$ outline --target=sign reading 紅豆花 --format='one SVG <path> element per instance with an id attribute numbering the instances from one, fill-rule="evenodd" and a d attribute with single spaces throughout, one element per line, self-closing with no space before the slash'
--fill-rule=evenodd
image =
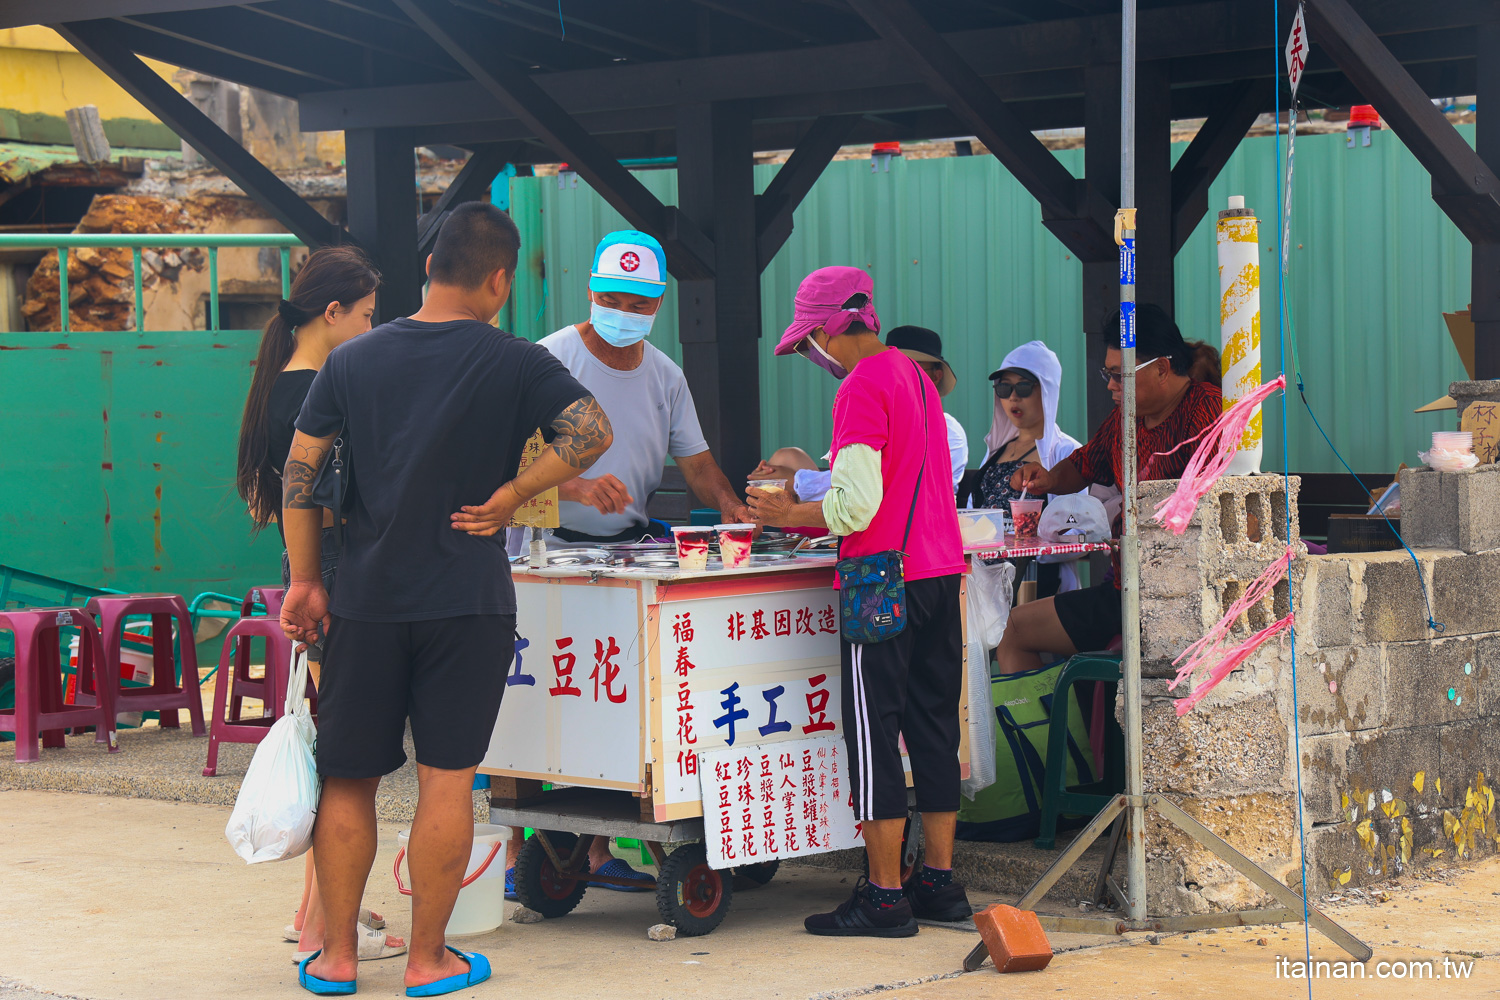
<path id="1" fill-rule="evenodd" d="M 1305 68 L 1309 51 L 1303 5 L 1298 3 L 1285 51 L 1290 89 L 1294 98 Z"/>
<path id="2" fill-rule="evenodd" d="M 510 525 L 516 527 L 555 528 L 560 526 L 557 489 L 553 488 L 523 503 L 516 511 Z M 517 472 L 523 471 L 540 456 L 546 445 L 539 428 L 525 444 Z"/>
<path id="3" fill-rule="evenodd" d="M 862 833 L 853 813 L 844 741 L 836 737 L 814 737 L 701 753 L 700 767 L 703 794 L 704 838 L 710 866 L 720 869 L 861 846 Z"/>

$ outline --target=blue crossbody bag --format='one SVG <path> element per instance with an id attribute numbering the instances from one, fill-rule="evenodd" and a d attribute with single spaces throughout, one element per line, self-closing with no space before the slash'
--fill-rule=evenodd
<path id="1" fill-rule="evenodd" d="M 851 644 L 864 645 L 879 643 L 899 635 L 906 627 L 907 617 L 903 560 L 909 539 L 927 455 L 928 435 L 928 420 L 924 401 L 923 453 L 901 549 L 884 551 L 864 556 L 840 559 L 836 565 L 840 588 L 840 621 L 842 638 Z M 913 362 L 918 379 L 927 378 Z M 919 398 L 924 396 L 923 387 L 919 382 Z"/>

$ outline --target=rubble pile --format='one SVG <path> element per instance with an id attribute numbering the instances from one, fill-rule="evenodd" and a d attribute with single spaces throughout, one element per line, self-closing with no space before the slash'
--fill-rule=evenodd
<path id="1" fill-rule="evenodd" d="M 136 234 L 229 231 L 237 220 L 265 217 L 254 203 L 243 196 L 195 195 L 181 200 L 137 195 L 97 195 L 75 231 L 82 233 Z M 132 330 L 135 324 L 131 250 L 80 248 L 68 252 L 70 329 L 79 331 Z M 26 286 L 21 308 L 29 330 L 61 330 L 59 254 L 50 251 L 40 262 Z M 164 282 L 176 284 L 183 269 L 197 272 L 207 269 L 207 252 L 200 248 L 183 249 L 149 248 L 142 250 L 142 291 L 154 289 Z"/>

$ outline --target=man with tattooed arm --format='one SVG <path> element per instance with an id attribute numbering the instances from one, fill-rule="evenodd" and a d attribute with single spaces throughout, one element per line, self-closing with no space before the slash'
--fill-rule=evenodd
<path id="1" fill-rule="evenodd" d="M 318 770 L 325 780 L 313 838 L 327 919 L 326 947 L 303 964 L 298 979 L 313 993 L 352 993 L 357 967 L 356 928 L 360 899 L 376 853 L 375 793 L 381 777 L 404 765 L 403 732 L 410 718 L 420 791 L 411 833 L 412 924 L 405 983 L 425 996 L 469 987 L 490 975 L 486 957 L 445 947 L 444 933 L 472 847 L 472 779 L 490 741 L 514 648 L 516 602 L 501 530 L 522 503 L 585 472 L 613 442 L 611 424 L 595 400 L 548 351 L 489 325 L 509 296 L 520 245 L 516 227 L 505 214 L 487 203 L 468 202 L 452 210 L 427 261 L 430 291 L 418 313 L 382 325 L 334 350 L 308 392 L 284 471 L 283 519 L 291 576 L 282 611 L 282 629 L 295 641 L 326 640 L 319 706 Z M 330 606 L 320 575 L 321 511 L 310 495 L 318 470 L 339 435 L 348 443 L 355 496 L 348 506 L 338 588 Z M 551 446 L 518 476 L 523 445 L 539 426 Z"/>

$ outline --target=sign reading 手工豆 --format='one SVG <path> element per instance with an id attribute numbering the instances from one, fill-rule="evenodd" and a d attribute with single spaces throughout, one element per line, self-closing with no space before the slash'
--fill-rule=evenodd
<path id="1" fill-rule="evenodd" d="M 852 809 L 844 743 L 838 737 L 816 737 L 702 753 L 700 764 L 703 791 L 704 839 L 711 867 L 721 869 L 854 847 L 862 844 L 862 834 Z"/>
<path id="2" fill-rule="evenodd" d="M 701 797 L 709 808 L 700 784 L 700 754 L 722 748 L 746 748 L 748 744 L 781 744 L 787 741 L 840 733 L 840 651 L 835 591 L 827 586 L 667 601 L 660 604 L 660 751 L 653 779 L 661 791 L 657 806 L 693 803 L 692 816 Z"/>

